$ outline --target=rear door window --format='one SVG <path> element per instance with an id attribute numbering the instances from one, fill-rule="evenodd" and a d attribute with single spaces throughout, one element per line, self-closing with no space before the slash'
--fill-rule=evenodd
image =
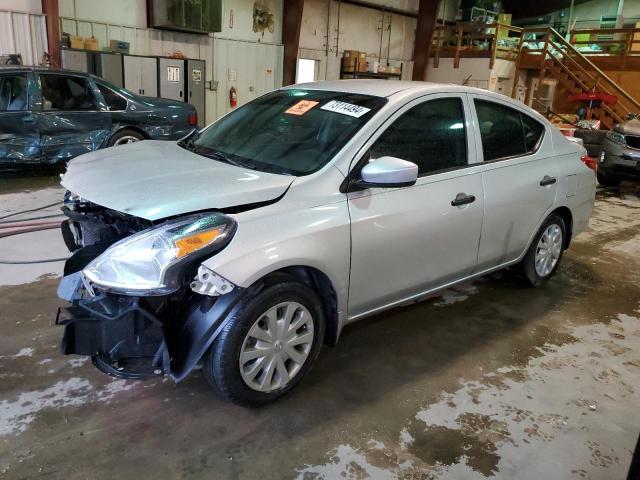
<path id="1" fill-rule="evenodd" d="M 475 99 L 474 102 L 477 115 L 483 149 L 484 162 L 515 157 L 534 152 L 537 148 L 544 132 L 544 125 L 530 117 L 515 109 L 490 101 Z"/>
<path id="2" fill-rule="evenodd" d="M 418 166 L 419 175 L 424 175 L 452 169 L 467 165 L 467 144 L 462 100 L 458 97 L 433 99 L 419 104 L 404 113 L 387 128 L 371 147 L 370 155 L 373 159 L 385 156 L 390 156 L 413 162 Z"/>
<path id="3" fill-rule="evenodd" d="M 121 111 L 125 110 L 127 106 L 127 102 L 125 98 L 124 98 L 112 89 L 100 83 L 96 83 L 96 84 L 104 99 L 107 105 L 109 111 Z"/>
<path id="4" fill-rule="evenodd" d="M 27 78 L 26 74 L 13 74 L 9 75 L 0 75 L 0 111 L 24 111 L 28 109 L 28 97 Z"/>
<path id="5" fill-rule="evenodd" d="M 48 111 L 52 110 L 63 111 L 89 111 L 98 109 L 98 105 L 95 97 L 89 86 L 87 79 L 81 77 L 60 75 L 44 74 L 40 74 L 40 81 L 42 90 L 43 110 Z"/>

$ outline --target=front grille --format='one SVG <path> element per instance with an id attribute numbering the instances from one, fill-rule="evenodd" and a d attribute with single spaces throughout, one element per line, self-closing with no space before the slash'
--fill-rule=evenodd
<path id="1" fill-rule="evenodd" d="M 632 148 L 636 149 L 640 149 L 640 136 L 638 136 L 626 135 L 625 138 L 627 145 Z"/>

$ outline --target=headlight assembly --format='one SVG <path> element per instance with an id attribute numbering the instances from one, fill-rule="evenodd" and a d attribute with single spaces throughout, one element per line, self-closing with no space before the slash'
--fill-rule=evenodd
<path id="1" fill-rule="evenodd" d="M 614 142 L 622 145 L 626 145 L 626 143 L 625 136 L 622 134 L 613 130 L 610 130 L 606 135 L 608 139 Z"/>
<path id="2" fill-rule="evenodd" d="M 235 220 L 222 214 L 213 213 L 188 216 L 142 231 L 116 243 L 86 266 L 83 273 L 90 282 L 105 289 L 132 295 L 162 295 L 176 291 L 181 285 L 181 275 L 185 265 L 204 256 L 210 255 L 223 248 L 231 239 L 236 228 Z"/>

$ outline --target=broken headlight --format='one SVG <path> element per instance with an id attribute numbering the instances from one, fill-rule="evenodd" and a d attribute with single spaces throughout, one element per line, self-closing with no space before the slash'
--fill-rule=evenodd
<path id="1" fill-rule="evenodd" d="M 176 291 L 181 286 L 184 267 L 191 262 L 220 250 L 229 242 L 236 228 L 236 221 L 222 214 L 215 213 L 188 216 L 142 231 L 114 244 L 85 267 L 83 274 L 92 284 L 105 289 L 133 295 L 162 295 Z"/>

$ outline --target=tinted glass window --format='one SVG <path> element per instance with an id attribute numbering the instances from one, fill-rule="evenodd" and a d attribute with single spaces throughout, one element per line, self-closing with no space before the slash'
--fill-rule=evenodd
<path id="1" fill-rule="evenodd" d="M 40 76 L 40 81 L 42 90 L 43 104 L 43 110 L 65 110 L 69 111 L 88 110 L 97 110 L 98 105 L 86 79 L 78 77 L 59 75 L 49 75 L 45 74 Z"/>
<path id="2" fill-rule="evenodd" d="M 28 102 L 27 79 L 26 75 L 6 75 L 4 76 L 0 76 L 0 111 L 20 111 L 27 110 L 28 106 Z"/>
<path id="3" fill-rule="evenodd" d="M 110 111 L 121 111 L 126 109 L 127 105 L 127 101 L 121 96 L 110 88 L 97 82 L 97 86 L 101 93 Z"/>
<path id="4" fill-rule="evenodd" d="M 516 110 L 493 102 L 478 100 L 474 100 L 478 117 L 484 154 L 484 161 L 488 161 L 526 154 L 535 150 L 544 131 L 544 126 L 530 117 Z"/>
<path id="5" fill-rule="evenodd" d="M 283 174 L 304 175 L 314 172 L 329 162 L 338 151 L 386 102 L 385 98 L 357 94 L 309 90 L 293 89 L 269 93 L 250 102 L 219 120 L 200 133 L 186 139 L 181 145 L 213 160 L 226 162 L 257 170 Z"/>
<path id="6" fill-rule="evenodd" d="M 539 122 L 528 116 L 521 113 L 521 116 L 524 134 L 525 141 L 525 145 L 527 152 L 534 151 L 537 147 L 540 140 L 544 132 L 544 126 Z"/>
<path id="7" fill-rule="evenodd" d="M 371 158 L 378 158 L 384 156 L 396 157 L 416 163 L 419 169 L 419 175 L 430 173 L 467 165 L 467 147 L 464 117 L 461 99 L 457 98 L 444 98 L 424 102 L 412 108 L 397 119 L 376 141 L 370 150 Z"/>

